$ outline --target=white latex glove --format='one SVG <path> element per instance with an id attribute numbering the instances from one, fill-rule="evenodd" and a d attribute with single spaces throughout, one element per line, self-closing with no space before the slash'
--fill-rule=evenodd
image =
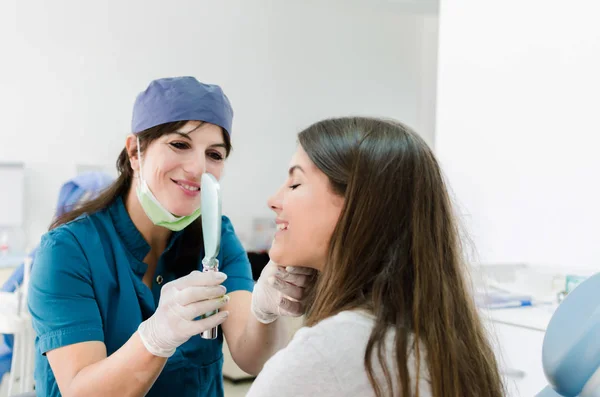
<path id="1" fill-rule="evenodd" d="M 191 337 L 211 328 L 215 327 L 224 322 L 229 312 L 221 312 L 206 318 L 195 320 L 196 318 L 221 307 L 228 301 L 229 297 L 224 295 L 226 291 L 225 287 L 220 285 L 227 277 L 223 272 L 205 272 L 193 271 L 188 275 L 172 281 L 163 286 L 157 310 L 150 318 L 140 324 L 138 331 L 142 341 L 148 351 L 154 355 L 162 357 L 169 357 L 173 355 L 177 347 L 188 341 Z"/>
<path id="2" fill-rule="evenodd" d="M 274 321 L 280 316 L 290 316 L 297 317 L 304 314 L 304 306 L 302 301 L 305 296 L 305 288 L 311 284 L 314 280 L 315 270 L 309 268 L 299 267 L 285 267 L 277 265 L 275 262 L 270 261 L 262 271 L 260 276 L 254 288 L 252 299 L 252 311 L 257 320 L 264 324 L 268 324 Z"/>

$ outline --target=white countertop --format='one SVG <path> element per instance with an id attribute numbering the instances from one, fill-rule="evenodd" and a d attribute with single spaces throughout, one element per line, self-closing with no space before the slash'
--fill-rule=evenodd
<path id="1" fill-rule="evenodd" d="M 545 332 L 548 325 L 557 306 L 546 304 L 547 305 L 533 306 L 528 306 L 513 308 L 486 310 L 482 310 L 481 312 L 484 317 L 492 321 L 496 322 L 530 329 L 542 332 Z"/>

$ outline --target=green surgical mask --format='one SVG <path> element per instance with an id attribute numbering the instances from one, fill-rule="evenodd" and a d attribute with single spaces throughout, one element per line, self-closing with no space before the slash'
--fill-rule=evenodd
<path id="1" fill-rule="evenodd" d="M 154 196 L 143 177 L 142 168 L 142 159 L 140 149 L 139 137 L 137 143 L 138 156 L 140 163 L 140 171 L 139 182 L 136 189 L 137 198 L 149 219 L 157 226 L 161 226 L 173 231 L 178 231 L 182 230 L 198 218 L 201 214 L 201 209 L 199 208 L 190 215 L 178 217 L 174 215 L 164 208 L 160 202 Z"/>

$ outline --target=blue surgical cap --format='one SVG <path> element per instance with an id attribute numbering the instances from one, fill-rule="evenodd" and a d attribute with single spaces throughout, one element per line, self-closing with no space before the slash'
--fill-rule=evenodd
<path id="1" fill-rule="evenodd" d="M 60 216 L 72 210 L 86 194 L 90 196 L 88 199 L 92 199 L 99 195 L 102 191 L 110 186 L 114 179 L 110 176 L 101 172 L 90 171 L 80 174 L 64 183 L 61 187 L 56 210 L 56 216 Z"/>
<path id="2" fill-rule="evenodd" d="M 182 77 L 164 78 L 152 81 L 146 90 L 140 93 L 137 97 L 134 105 L 132 121 L 132 133 L 136 134 L 155 126 L 170 122 L 193 120 L 203 121 L 220 126 L 231 136 L 232 130 L 233 109 L 227 97 L 219 86 L 201 83 L 193 77 L 186 76 Z"/>

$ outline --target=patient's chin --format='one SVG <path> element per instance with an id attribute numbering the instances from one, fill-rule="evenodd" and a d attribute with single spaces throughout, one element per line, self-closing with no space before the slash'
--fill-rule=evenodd
<path id="1" fill-rule="evenodd" d="M 282 250 L 278 247 L 274 245 L 269 251 L 269 256 L 270 260 L 276 263 L 281 266 L 302 266 L 295 256 Z"/>
<path id="2" fill-rule="evenodd" d="M 283 264 L 280 262 L 282 258 L 282 254 L 280 249 L 279 249 L 275 245 L 271 247 L 268 253 L 270 260 L 278 264 Z"/>

